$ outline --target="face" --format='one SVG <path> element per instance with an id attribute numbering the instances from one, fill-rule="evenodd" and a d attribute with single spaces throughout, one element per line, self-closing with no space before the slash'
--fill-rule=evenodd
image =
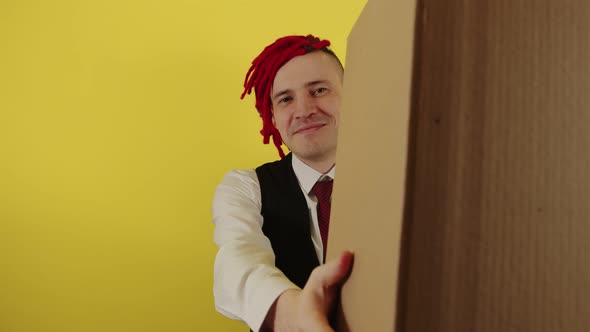
<path id="1" fill-rule="evenodd" d="M 271 94 L 271 98 L 273 109 L 273 123 L 280 133 L 283 141 L 294 154 L 305 162 L 320 162 L 328 160 L 335 160 L 336 144 L 342 88 L 342 69 L 335 58 L 323 52 L 319 51 L 300 56 L 292 59 L 280 68 L 275 77 Z"/>

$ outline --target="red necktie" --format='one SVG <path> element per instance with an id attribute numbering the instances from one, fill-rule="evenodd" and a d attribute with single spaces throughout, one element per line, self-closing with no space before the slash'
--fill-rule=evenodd
<path id="1" fill-rule="evenodd" d="M 312 190 L 318 201 L 317 210 L 318 222 L 322 240 L 323 246 L 323 250 L 324 262 L 325 262 L 327 243 L 329 228 L 330 209 L 331 201 L 331 196 L 333 184 L 332 179 L 327 181 L 317 181 Z"/>

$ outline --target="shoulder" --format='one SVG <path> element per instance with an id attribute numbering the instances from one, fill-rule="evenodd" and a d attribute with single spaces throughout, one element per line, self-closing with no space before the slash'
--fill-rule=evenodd
<path id="1" fill-rule="evenodd" d="M 291 154 L 280 160 L 266 163 L 254 169 L 230 170 L 224 177 L 216 189 L 213 204 L 214 208 L 228 205 L 229 204 L 243 204 L 247 203 L 257 207 L 261 205 L 261 182 L 265 184 L 285 181 L 292 169 L 291 164 Z"/>
<path id="2" fill-rule="evenodd" d="M 216 189 L 216 197 L 220 196 L 235 195 L 240 195 L 252 197 L 259 195 L 260 187 L 258 178 L 254 169 L 247 169 L 245 170 L 232 170 L 225 174 L 222 180 Z"/>
<path id="3" fill-rule="evenodd" d="M 227 185 L 244 183 L 257 182 L 257 177 L 254 169 L 243 169 L 239 170 L 232 170 L 226 173 L 220 184 L 229 184 Z"/>
<path id="4" fill-rule="evenodd" d="M 222 223 L 227 222 L 234 224 L 236 220 L 258 220 L 261 208 L 261 199 L 260 186 L 255 171 L 251 169 L 249 170 L 233 170 L 228 172 L 224 177 L 215 190 L 212 205 L 213 220 L 218 226 Z"/>
<path id="5" fill-rule="evenodd" d="M 282 159 L 264 164 L 256 168 L 256 173 L 260 180 L 260 178 L 268 176 L 272 177 L 281 174 L 292 171 L 292 157 L 290 153 Z"/>

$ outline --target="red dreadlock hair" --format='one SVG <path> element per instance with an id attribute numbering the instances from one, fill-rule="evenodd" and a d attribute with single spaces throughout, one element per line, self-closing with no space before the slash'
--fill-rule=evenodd
<path id="1" fill-rule="evenodd" d="M 332 55 L 337 58 L 332 51 L 327 48 L 331 43 L 327 40 L 322 40 L 309 34 L 308 36 L 288 36 L 278 39 L 272 44 L 266 47 L 261 54 L 256 57 L 246 75 L 244 86 L 244 91 L 241 96 L 241 100 L 254 89 L 256 98 L 256 102 L 255 106 L 263 121 L 263 126 L 260 132 L 263 136 L 263 144 L 269 144 L 271 135 L 281 158 L 285 156 L 281 146 L 283 142 L 280 134 L 272 122 L 272 104 L 270 95 L 275 76 L 278 70 L 286 63 L 293 58 L 311 52 L 322 50 Z"/>

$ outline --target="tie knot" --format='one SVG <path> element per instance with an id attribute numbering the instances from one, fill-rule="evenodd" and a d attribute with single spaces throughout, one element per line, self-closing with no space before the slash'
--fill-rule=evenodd
<path id="1" fill-rule="evenodd" d="M 316 197 L 320 203 L 329 203 L 332 191 L 333 186 L 333 182 L 330 178 L 330 180 L 316 182 L 312 189 L 312 192 Z"/>

